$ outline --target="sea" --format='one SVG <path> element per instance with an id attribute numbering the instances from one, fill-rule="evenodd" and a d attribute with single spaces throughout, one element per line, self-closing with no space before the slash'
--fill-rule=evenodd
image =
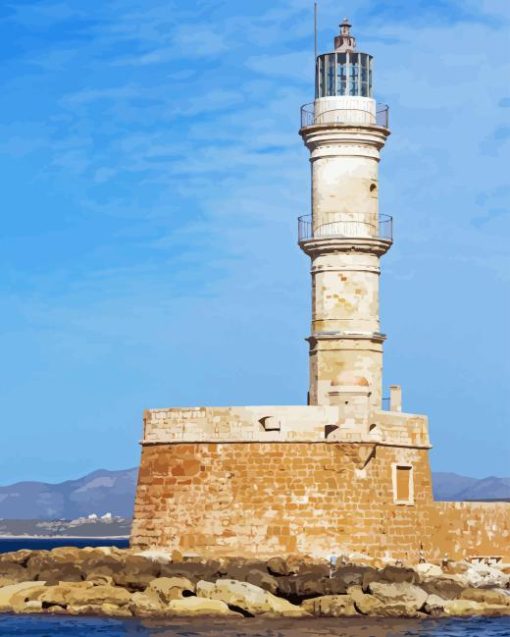
<path id="1" fill-rule="evenodd" d="M 123 620 L 88 617 L 82 618 L 39 616 L 16 616 L 0 615 L 0 637 L 7 637 L 510 637 L 510 618 L 488 618 L 425 620 L 398 620 L 358 618 L 312 619 L 301 620 L 249 619 L 233 619 L 220 621 L 208 620 Z"/>
<path id="2" fill-rule="evenodd" d="M 67 547 L 71 546 L 81 548 L 87 547 L 110 546 L 115 546 L 121 548 L 128 548 L 129 544 L 128 538 L 44 538 L 19 537 L 11 538 L 0 538 L 0 553 L 12 552 L 23 549 L 38 550 L 49 550 L 59 547 Z"/>
<path id="3" fill-rule="evenodd" d="M 429 619 L 421 620 L 352 618 L 283 620 L 256 618 L 250 619 L 204 620 L 200 619 L 130 620 L 90 617 L 31 616 L 0 615 L 0 637 L 510 637 L 510 618 Z M 61 546 L 117 546 L 123 548 L 128 547 L 128 539 L 120 539 L 24 538 L 0 539 L 0 553 L 23 549 L 50 549 Z"/>

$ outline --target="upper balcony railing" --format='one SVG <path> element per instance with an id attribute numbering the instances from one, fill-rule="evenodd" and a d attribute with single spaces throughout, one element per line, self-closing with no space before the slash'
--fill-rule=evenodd
<path id="1" fill-rule="evenodd" d="M 325 223 L 314 223 L 311 215 L 305 215 L 298 218 L 298 237 L 299 243 L 315 239 L 326 238 L 343 238 L 347 239 L 362 238 L 378 239 L 388 242 L 393 242 L 393 218 L 388 215 L 380 215 L 360 213 L 324 213 L 323 218 L 332 220 Z"/>
<path id="2" fill-rule="evenodd" d="M 352 108 L 320 110 L 317 109 L 315 102 L 312 102 L 301 107 L 301 128 L 304 128 L 316 125 L 322 125 L 334 123 L 359 125 L 360 124 L 364 125 L 368 124 L 380 126 L 385 128 L 389 128 L 389 109 L 388 105 L 382 104 L 377 104 L 375 114 L 369 110 Z"/>

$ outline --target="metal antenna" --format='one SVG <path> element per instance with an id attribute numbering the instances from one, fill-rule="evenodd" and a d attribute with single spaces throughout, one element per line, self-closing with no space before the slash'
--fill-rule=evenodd
<path id="1" fill-rule="evenodd" d="M 318 0 L 314 0 L 314 63 L 317 58 L 318 52 Z"/>

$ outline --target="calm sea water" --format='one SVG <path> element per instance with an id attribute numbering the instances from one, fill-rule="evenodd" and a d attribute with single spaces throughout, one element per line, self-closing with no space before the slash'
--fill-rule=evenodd
<path id="1" fill-rule="evenodd" d="M 170 621 L 166 622 L 85 618 L 67 618 L 27 616 L 0 616 L 0 636 L 5 637 L 207 637 L 510 637 L 510 618 L 427 620 L 368 620 L 360 619 L 274 620 L 249 619 L 222 621 Z"/>
<path id="2" fill-rule="evenodd" d="M 82 548 L 85 547 L 110 546 L 116 546 L 120 548 L 127 548 L 129 544 L 128 539 L 97 539 L 93 538 L 85 539 L 59 538 L 48 539 L 30 538 L 11 538 L 7 539 L 0 539 L 0 553 L 15 551 L 22 549 L 38 550 L 43 549 L 50 550 L 57 547 L 70 546 Z"/>

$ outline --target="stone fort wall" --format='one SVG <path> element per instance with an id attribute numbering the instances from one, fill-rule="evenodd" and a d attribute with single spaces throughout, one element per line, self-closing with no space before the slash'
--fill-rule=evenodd
<path id="1" fill-rule="evenodd" d="M 440 560 L 445 554 L 454 559 L 491 555 L 510 560 L 510 503 L 434 503 L 428 457 L 429 445 L 426 417 L 396 412 L 371 412 L 368 418 L 358 418 L 343 407 L 255 407 L 152 410 L 145 413 L 144 433 L 131 545 L 141 548 L 157 547 L 186 554 L 270 557 L 275 555 L 306 554 L 316 557 L 355 553 L 414 562 L 422 555 L 429 560 Z M 396 467 L 410 467 L 411 487 L 408 501 L 398 501 Z"/>
<path id="2" fill-rule="evenodd" d="M 432 512 L 432 527 L 436 559 L 446 554 L 452 559 L 460 559 L 466 557 L 486 556 L 501 557 L 504 562 L 510 562 L 510 502 L 435 502 Z"/>
<path id="3" fill-rule="evenodd" d="M 430 538 L 428 509 L 432 499 L 427 452 L 423 450 L 323 442 L 319 443 L 254 443 L 153 445 L 143 448 L 132 542 L 137 547 L 157 546 L 205 555 L 241 555 L 262 557 L 295 553 L 326 557 L 332 554 L 359 552 L 369 555 L 385 555 L 408 560 L 417 560 L 421 542 L 426 545 Z M 415 490 L 415 505 L 398 505 L 393 502 L 392 465 L 403 460 L 413 465 Z"/>

